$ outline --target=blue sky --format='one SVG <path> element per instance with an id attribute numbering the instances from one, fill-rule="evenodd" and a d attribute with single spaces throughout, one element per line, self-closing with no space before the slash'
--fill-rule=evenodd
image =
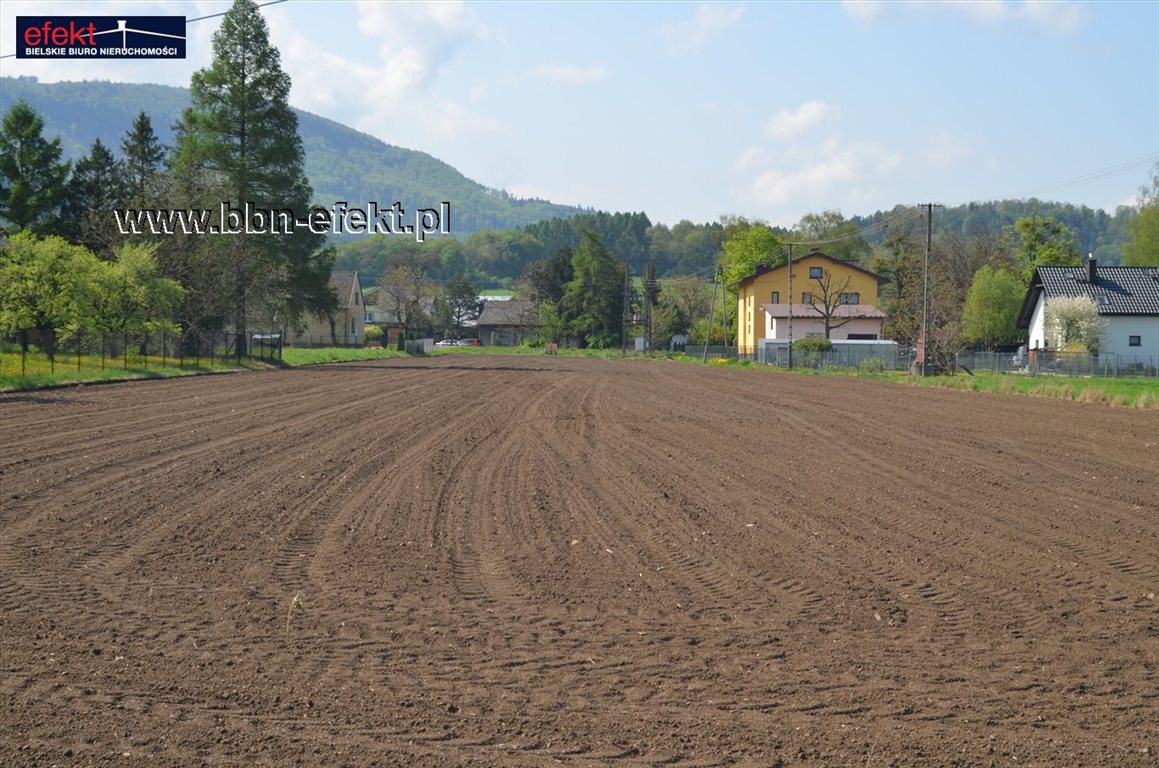
<path id="1" fill-rule="evenodd" d="M 1037 197 L 1108 209 L 1133 202 L 1159 156 L 1159 2 L 1087 2 L 575 3 L 366 3 L 293 0 L 262 9 L 293 83 L 292 104 L 444 160 L 479 182 L 517 194 L 617 211 L 646 211 L 655 222 L 710 221 L 727 212 L 790 226 L 806 213 L 834 208 L 852 216 L 903 204 Z M 182 62 L 30 62 L 0 59 L 4 75 L 35 75 L 44 81 L 98 79 L 187 85 L 192 72 L 210 61 L 210 37 L 220 22 L 214 19 L 189 24 L 189 58 Z M 6 2 L 0 9 L 0 54 L 15 51 L 14 18 L 19 15 L 203 15 L 226 10 L 229 2 Z"/>

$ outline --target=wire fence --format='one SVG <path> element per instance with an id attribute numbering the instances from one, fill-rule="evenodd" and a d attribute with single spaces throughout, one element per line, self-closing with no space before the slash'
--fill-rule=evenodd
<path id="1" fill-rule="evenodd" d="M 715 359 L 735 359 L 738 355 L 738 348 L 734 346 L 712 345 L 708 347 L 707 357 Z M 690 345 L 685 345 L 684 352 L 687 356 L 698 359 L 704 356 L 705 348 L 703 345 Z"/>
<path id="2" fill-rule="evenodd" d="M 1064 354 L 1051 350 L 1024 350 L 1016 353 L 1004 352 L 966 351 L 958 353 L 956 357 L 958 368 L 972 372 L 1011 373 L 1030 375 L 1053 375 L 1117 377 L 1148 377 L 1159 378 L 1159 356 L 1149 355 L 1129 355 L 1110 353 L 1091 355 Z"/>
<path id="3" fill-rule="evenodd" d="M 58 331 L 50 340 L 33 333 L 5 335 L 0 342 L 0 377 L 18 377 L 22 379 L 46 374 L 52 376 L 70 371 L 144 371 L 163 368 L 211 368 L 247 360 L 280 360 L 282 356 L 282 337 L 280 333 L 260 331 L 250 334 L 239 350 L 238 335 L 232 332 L 191 332 L 180 334 L 165 332 L 119 332 L 74 330 Z"/>
<path id="4" fill-rule="evenodd" d="M 757 349 L 757 361 L 771 366 L 819 370 L 855 370 L 867 372 L 905 370 L 912 362 L 912 356 L 895 344 L 835 345 L 831 350 L 823 351 L 790 350 L 787 344 L 761 343 Z"/>
<path id="5" fill-rule="evenodd" d="M 993 373 L 1036 376 L 1139 377 L 1159 378 L 1159 356 L 1105 353 L 1097 355 L 1061 354 L 1052 350 L 1034 350 L 1017 352 L 961 351 L 936 366 L 938 372 Z M 868 372 L 905 371 L 914 368 L 915 350 L 907 347 L 884 345 L 836 345 L 829 351 L 808 351 L 793 349 L 791 358 L 787 344 L 765 341 L 757 347 L 755 358 L 759 363 L 785 368 Z"/>

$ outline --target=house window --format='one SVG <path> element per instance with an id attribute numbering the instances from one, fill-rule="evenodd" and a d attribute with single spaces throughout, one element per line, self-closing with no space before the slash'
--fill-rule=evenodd
<path id="1" fill-rule="evenodd" d="M 801 303 L 811 305 L 813 304 L 813 295 L 809 292 L 803 292 L 802 295 Z"/>
<path id="2" fill-rule="evenodd" d="M 771 304 L 779 304 L 779 291 L 773 291 L 771 294 Z"/>
<path id="3" fill-rule="evenodd" d="M 355 302 L 356 306 L 361 304 L 360 303 L 360 294 L 357 292 L 355 292 Z"/>
<path id="4" fill-rule="evenodd" d="M 1128 345 L 1132 347 L 1141 347 L 1141 335 L 1129 335 Z"/>
<path id="5" fill-rule="evenodd" d="M 840 303 L 845 304 L 858 305 L 860 302 L 859 297 L 859 293 L 855 292 L 851 293 L 840 293 Z"/>
<path id="6" fill-rule="evenodd" d="M 821 279 L 823 276 L 823 267 L 809 267 L 809 275 L 810 279 Z"/>
<path id="7" fill-rule="evenodd" d="M 1096 303 L 1100 306 L 1105 306 L 1109 305 L 1109 299 L 1106 295 L 1100 294 L 1096 294 L 1095 299 Z"/>
<path id="8" fill-rule="evenodd" d="M 350 330 L 352 334 L 356 332 L 356 320 L 352 318 L 351 321 L 351 328 Z"/>

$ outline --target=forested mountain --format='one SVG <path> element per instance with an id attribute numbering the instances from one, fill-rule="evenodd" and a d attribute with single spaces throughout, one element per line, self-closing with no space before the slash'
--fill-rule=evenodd
<path id="1" fill-rule="evenodd" d="M 333 121 L 296 109 L 305 155 L 305 170 L 314 190 L 315 201 L 328 207 L 341 199 L 360 207 L 373 200 L 385 207 L 398 200 L 407 211 L 422 207 L 436 207 L 444 200 L 452 203 L 454 233 L 462 235 L 486 229 L 515 228 L 550 218 L 568 216 L 582 210 L 537 199 L 522 200 L 470 180 L 449 165 L 425 153 L 393 146 Z M 118 147 L 139 111 L 146 111 L 161 141 L 172 145 L 173 127 L 190 101 L 189 89 L 159 85 L 115 83 L 101 81 L 40 83 L 34 77 L 6 78 L 0 78 L 0 113 L 5 113 L 16 100 L 24 100 L 45 119 L 45 137 L 61 136 L 64 157 L 75 160 L 88 152 L 93 140 L 99 138 L 108 147 Z"/>

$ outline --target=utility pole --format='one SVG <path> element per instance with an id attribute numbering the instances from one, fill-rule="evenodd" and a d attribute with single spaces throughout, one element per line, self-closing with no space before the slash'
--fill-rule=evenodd
<path id="1" fill-rule="evenodd" d="M 932 237 L 932 211 L 934 207 L 943 207 L 940 205 L 927 202 L 927 226 L 924 273 L 923 318 L 922 338 L 923 342 L 922 359 L 922 377 L 930 375 L 929 360 L 931 345 L 931 307 L 932 295 L 930 273 L 930 261 Z"/>
<path id="2" fill-rule="evenodd" d="M 788 337 L 789 341 L 788 348 L 788 368 L 792 371 L 793 365 L 793 298 L 792 277 L 793 279 L 792 243 L 787 243 L 788 257 L 787 261 L 788 273 Z"/>
<path id="3" fill-rule="evenodd" d="M 627 349 L 627 327 L 630 316 L 629 297 L 628 293 L 629 289 L 630 269 L 630 264 L 628 260 L 624 260 L 625 276 L 623 300 L 622 327 L 622 354 L 626 355 Z"/>
<path id="4" fill-rule="evenodd" d="M 715 310 L 716 290 L 718 281 L 722 274 L 722 267 L 718 265 L 718 269 L 714 275 L 713 291 L 710 306 L 710 312 L 706 332 L 705 344 L 703 350 L 702 362 L 707 362 L 708 348 L 711 341 L 711 332 L 714 319 Z"/>

